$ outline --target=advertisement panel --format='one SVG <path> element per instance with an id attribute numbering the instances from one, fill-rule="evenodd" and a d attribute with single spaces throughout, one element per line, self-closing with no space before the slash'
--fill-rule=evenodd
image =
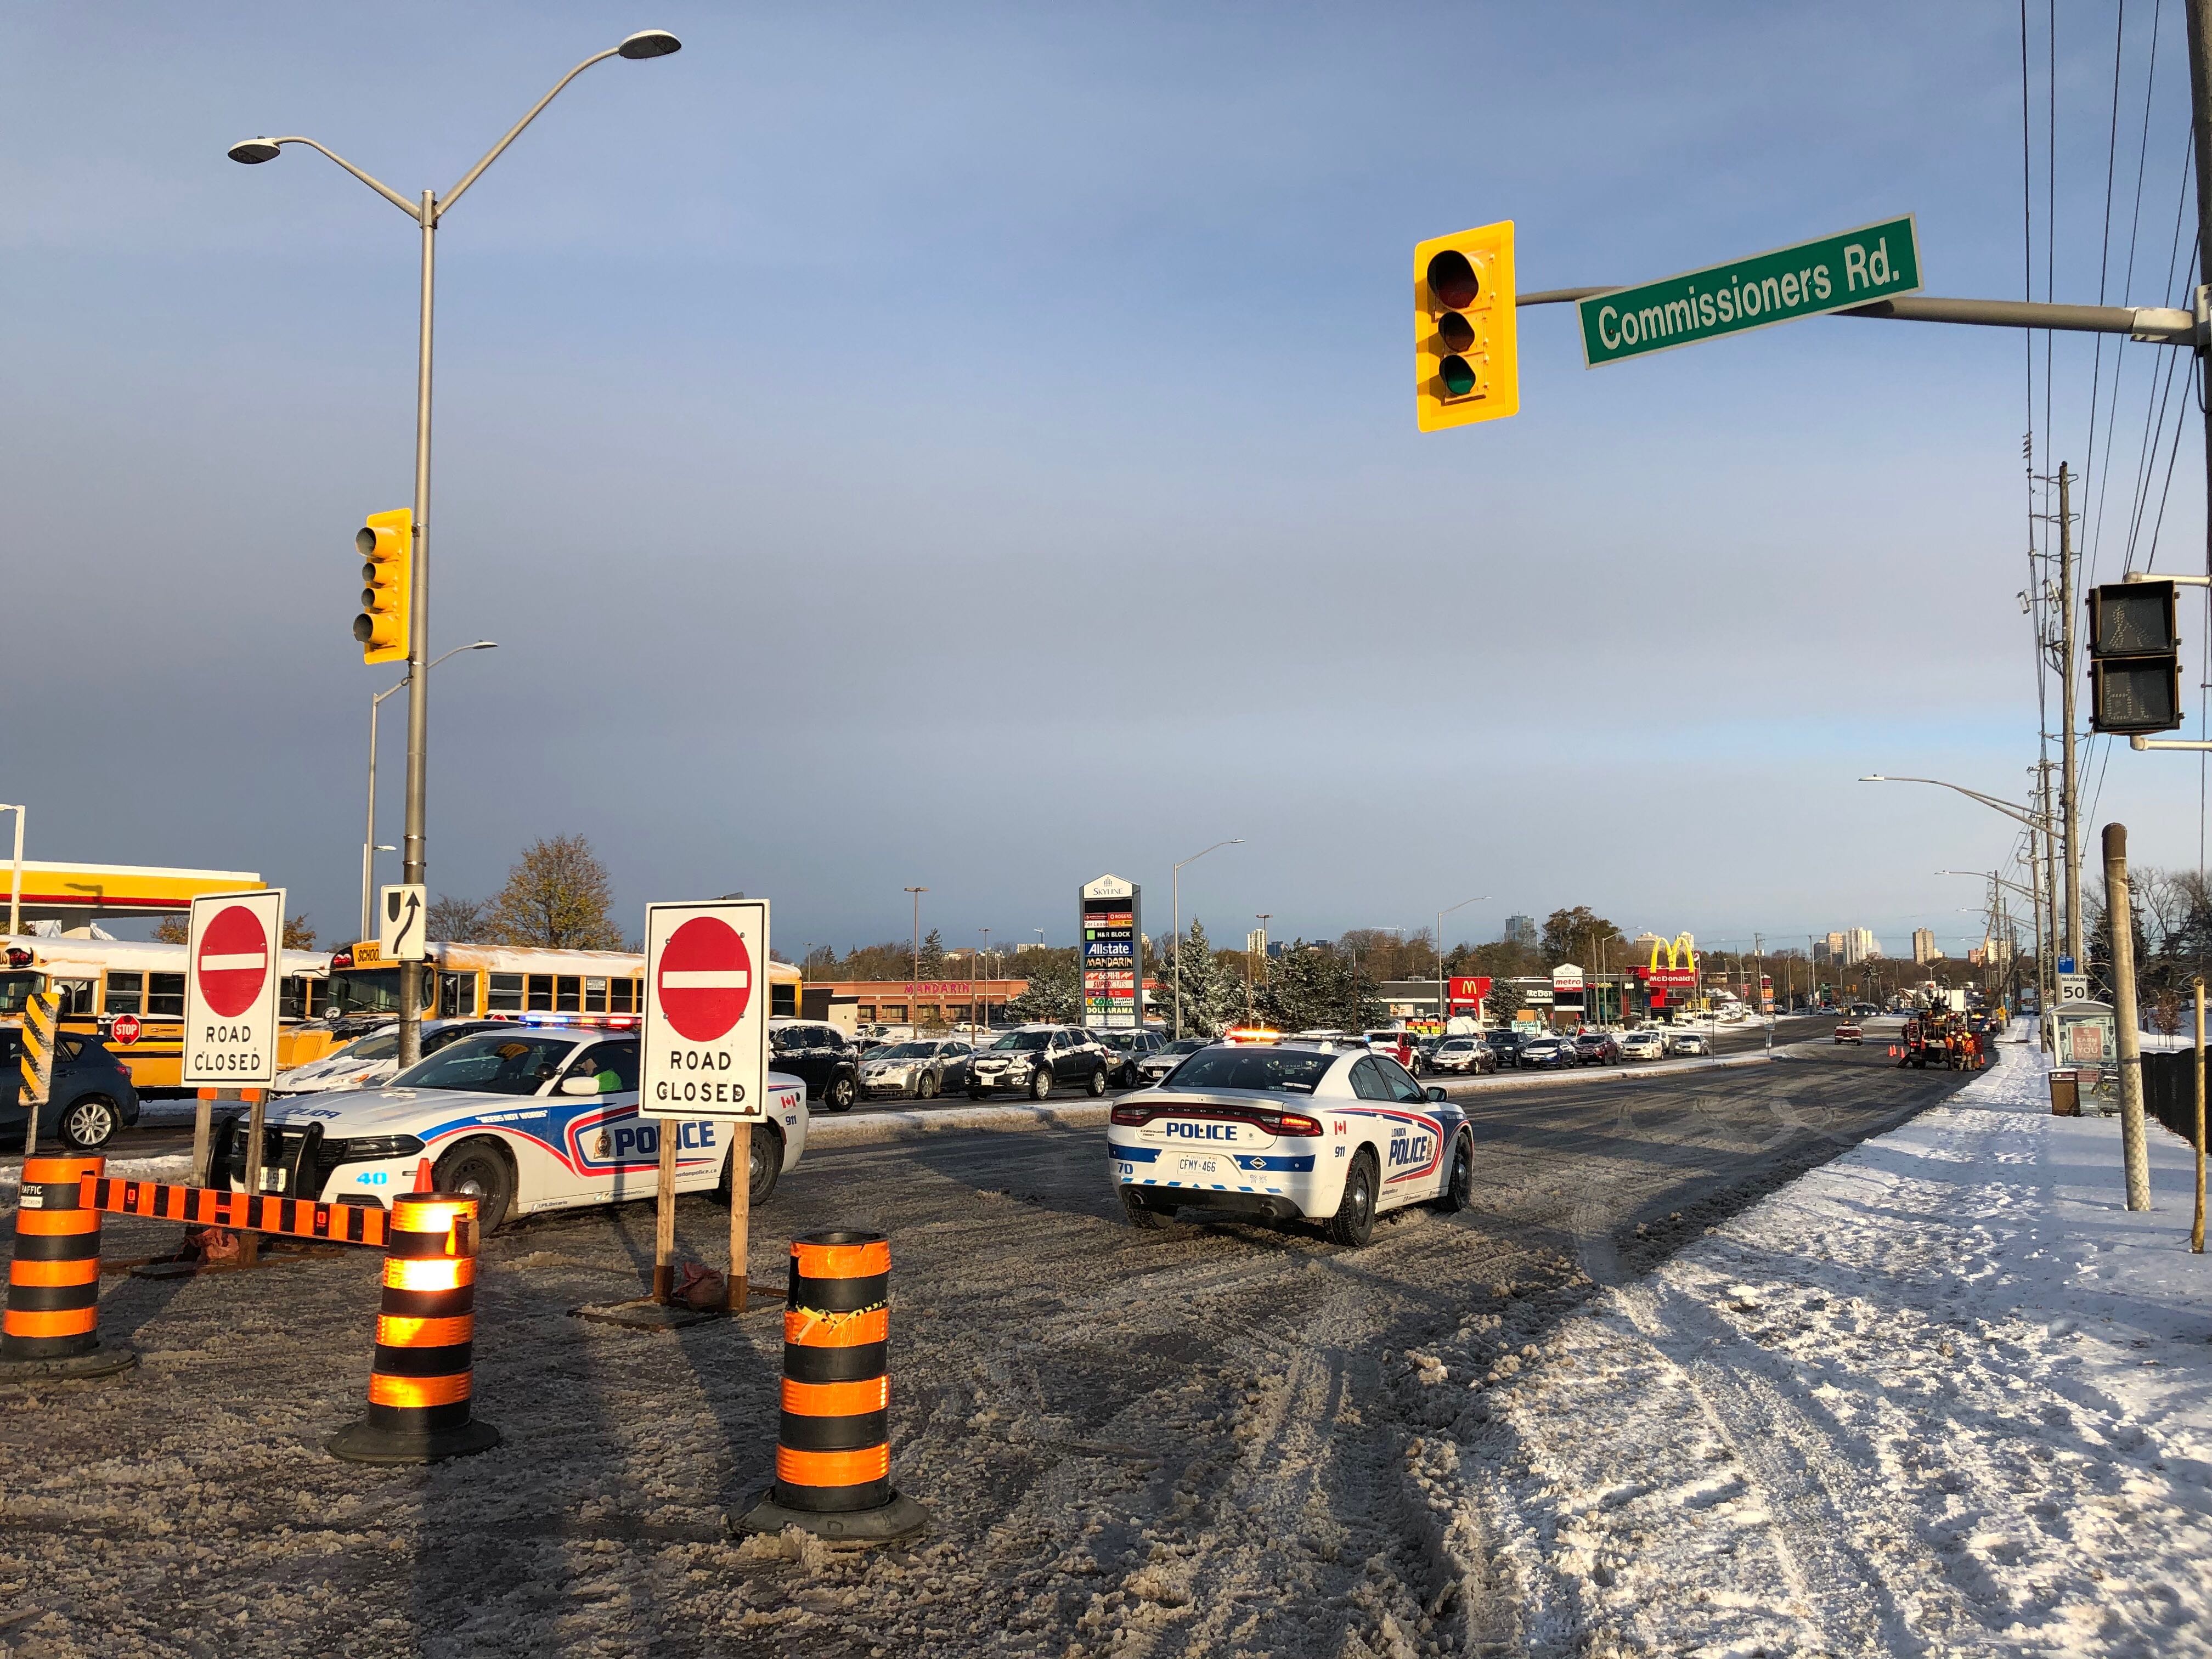
<path id="1" fill-rule="evenodd" d="M 1560 964 L 1553 972 L 1553 1006 L 1560 1011 L 1575 1011 L 1583 1009 L 1586 1004 L 1583 973 L 1578 964 Z"/>
<path id="2" fill-rule="evenodd" d="M 1488 996 L 1492 988 L 1491 976 L 1455 975 L 1448 979 L 1448 1001 L 1450 1009 L 1477 1008 Z"/>
<path id="3" fill-rule="evenodd" d="M 1082 1024 L 1093 1029 L 1135 1029 L 1142 1024 L 1140 887 L 1109 873 L 1083 885 L 1079 896 L 1079 962 L 1082 982 Z"/>

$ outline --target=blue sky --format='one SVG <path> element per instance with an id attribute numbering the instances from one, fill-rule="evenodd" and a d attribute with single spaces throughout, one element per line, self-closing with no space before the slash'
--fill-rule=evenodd
<path id="1" fill-rule="evenodd" d="M 1975 938 L 1972 884 L 1929 874 L 2004 856 L 2005 822 L 1940 792 L 1856 785 L 1863 772 L 1926 773 L 2017 795 L 2037 753 L 2033 657 L 2025 620 L 2024 344 L 2017 333 L 1826 319 L 1586 372 L 1566 308 L 1522 313 L 1520 416 L 1426 437 L 1413 428 L 1407 274 L 1416 240 L 1511 217 L 1524 288 L 1637 281 L 1911 210 L 1932 293 L 2018 296 L 2021 286 L 2018 15 L 2008 7 L 836 7 L 28 8 L 0 10 L 0 472 L 15 579 L 3 789 L 31 803 L 33 855 L 260 869 L 333 937 L 356 912 L 367 702 L 388 681 L 352 647 L 353 529 L 410 489 L 415 235 L 401 214 L 307 150 L 249 169 L 222 156 L 239 137 L 307 132 L 407 192 L 450 185 L 570 63 L 649 23 L 684 38 L 675 58 L 594 68 L 473 189 L 441 231 L 433 646 L 498 639 L 436 676 L 430 800 L 433 889 L 482 896 L 533 835 L 583 832 L 608 860 L 632 925 L 646 901 L 740 890 L 772 897 L 781 948 L 902 936 L 911 884 L 950 943 L 1071 933 L 1074 887 L 1104 870 L 1141 882 L 1163 932 L 1171 861 L 1225 836 L 1248 839 L 1186 872 L 1186 913 L 1233 937 L 1265 909 L 1280 934 L 1419 924 L 1475 892 L 1452 936 L 1494 937 L 1504 914 L 1585 902 L 1629 927 L 1769 939 L 1863 922 L 1900 951 L 1912 925 Z M 2112 11 L 2068 5 L 2057 35 L 2057 298 L 2097 298 L 2112 78 Z M 2185 130 L 2179 7 L 2166 6 L 2132 289 L 2108 268 L 2109 299 L 2162 303 Z M 2119 752 L 2102 771 L 2095 822 L 2127 821 L 2141 861 L 2193 864 L 2200 832 L 2195 759 Z M 2124 367 L 2101 574 L 2118 571 L 2155 348 L 2106 345 L 2098 384 Z M 2137 3 L 2123 57 L 2116 260 L 2127 251 L 2151 9 Z M 2088 455 L 2090 343 L 2057 343 L 2050 461 Z M 2195 568 L 2203 495 L 2191 454 L 2166 502 L 2160 562 Z M 2039 276 L 2045 46 L 2034 40 Z"/>

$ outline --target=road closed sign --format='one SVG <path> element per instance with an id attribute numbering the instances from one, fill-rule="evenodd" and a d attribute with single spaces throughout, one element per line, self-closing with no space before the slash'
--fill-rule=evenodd
<path id="1" fill-rule="evenodd" d="M 643 1024 L 640 1115 L 653 1117 L 750 1120 L 763 1116 L 768 1044 L 769 905 L 764 900 L 723 900 L 697 903 L 659 903 L 647 906 L 646 1005 Z"/>
<path id="2" fill-rule="evenodd" d="M 202 896 L 192 900 L 188 936 L 181 1083 L 185 1085 L 258 1085 L 272 1083 L 276 1074 L 285 891 L 276 889 Z"/>

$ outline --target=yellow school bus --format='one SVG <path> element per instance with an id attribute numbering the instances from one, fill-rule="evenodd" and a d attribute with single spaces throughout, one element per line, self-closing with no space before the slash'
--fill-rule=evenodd
<path id="1" fill-rule="evenodd" d="M 51 990 L 61 997 L 62 1029 L 97 1036 L 125 1064 L 141 1094 L 178 1089 L 180 1073 L 187 948 L 184 945 L 34 935 L 0 937 L 5 963 L 0 965 L 0 1024 L 19 1021 L 30 994 Z M 279 1064 L 295 1064 L 289 1051 L 295 1039 L 306 1036 L 311 1047 L 320 1039 L 301 1030 L 323 1013 L 331 953 L 285 949 L 281 954 Z"/>

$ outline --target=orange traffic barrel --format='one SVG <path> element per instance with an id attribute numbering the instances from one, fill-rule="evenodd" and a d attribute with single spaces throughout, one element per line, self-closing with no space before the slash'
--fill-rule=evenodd
<path id="1" fill-rule="evenodd" d="M 387 1237 L 367 1415 L 330 1439 L 328 1450 L 349 1461 L 388 1464 L 428 1462 L 486 1451 L 501 1440 L 496 1427 L 471 1419 L 473 1306 L 477 1249 L 477 1200 L 465 1194 L 428 1193 L 395 1197 Z"/>
<path id="2" fill-rule="evenodd" d="M 775 1481 L 735 1522 L 742 1531 L 776 1532 L 791 1524 L 825 1537 L 873 1540 L 902 1538 L 922 1530 L 929 1518 L 921 1504 L 893 1490 L 890 1478 L 888 1335 L 889 1243 L 883 1233 L 830 1229 L 802 1236 L 791 1244 Z"/>
<path id="3" fill-rule="evenodd" d="M 29 1158 L 23 1165 L 4 1313 L 0 1318 L 0 1381 L 98 1377 L 135 1365 L 138 1356 L 128 1350 L 100 1347 L 97 1330 L 101 1212 L 81 1203 L 82 1181 L 104 1172 L 104 1157 Z"/>

